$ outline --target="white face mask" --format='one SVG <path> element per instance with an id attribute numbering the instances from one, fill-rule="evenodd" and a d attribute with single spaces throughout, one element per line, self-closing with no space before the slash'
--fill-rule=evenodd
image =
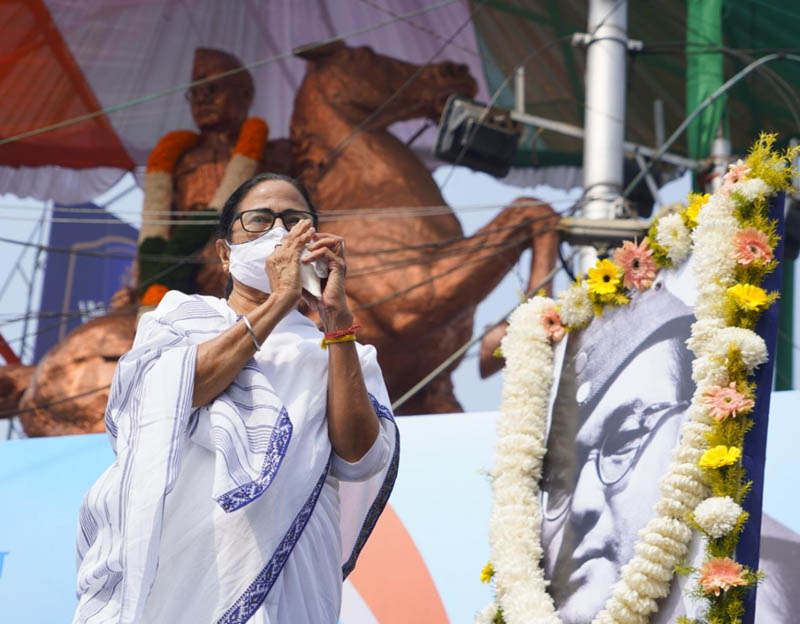
<path id="1" fill-rule="evenodd" d="M 243 284 L 270 295 L 272 290 L 265 266 L 266 259 L 273 253 L 276 247 L 288 233 L 286 229 L 275 226 L 257 238 L 246 242 L 233 244 L 229 244 L 230 272 L 234 279 Z M 320 279 L 327 277 L 328 273 L 327 263 L 321 260 L 317 260 L 307 265 L 301 265 L 301 279 L 302 287 L 317 298 L 321 297 L 321 290 Z"/>

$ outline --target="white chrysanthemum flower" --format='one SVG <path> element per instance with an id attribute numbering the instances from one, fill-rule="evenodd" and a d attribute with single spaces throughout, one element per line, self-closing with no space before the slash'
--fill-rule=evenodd
<path id="1" fill-rule="evenodd" d="M 697 386 L 726 386 L 729 382 L 729 375 L 726 367 L 720 364 L 719 358 L 710 355 L 705 355 L 694 359 L 692 363 L 692 378 L 695 382 Z M 716 354 L 716 341 L 712 340 L 709 351 Z M 722 357 L 727 356 L 727 348 L 726 346 L 725 353 Z"/>
<path id="2" fill-rule="evenodd" d="M 716 331 L 724 327 L 724 320 L 716 318 L 704 318 L 693 323 L 691 330 L 691 336 L 686 342 L 688 348 L 698 357 L 704 355 L 708 352 L 709 346 Z"/>
<path id="3" fill-rule="evenodd" d="M 708 423 L 690 420 L 681 426 L 681 434 L 685 443 L 694 448 L 698 448 L 707 445 L 707 435 L 711 432 L 712 428 Z M 693 477 L 702 482 L 702 472 L 700 468 L 695 465 L 688 465 L 690 466 L 680 465 L 671 466 L 671 470 L 675 473 Z"/>
<path id="4" fill-rule="evenodd" d="M 702 207 L 699 214 L 705 217 L 711 217 L 711 215 L 721 215 L 726 214 L 733 215 L 736 208 L 736 204 L 729 195 L 725 195 L 720 193 L 714 193 L 707 203 Z M 700 218 L 698 219 L 701 221 L 704 219 Z"/>
<path id="5" fill-rule="evenodd" d="M 728 227 L 736 227 L 738 222 L 735 215 L 736 203 L 728 197 L 718 199 L 712 198 L 703 208 L 698 216 L 698 226 L 706 230 L 719 230 Z"/>
<path id="6" fill-rule="evenodd" d="M 768 361 L 768 352 L 764 340 L 752 330 L 736 327 L 726 327 L 716 332 L 709 345 L 709 352 L 720 358 L 727 358 L 729 347 L 733 346 L 738 349 L 741 355 L 741 359 L 749 374 L 760 365 Z"/>
<path id="7" fill-rule="evenodd" d="M 734 184 L 731 190 L 731 194 L 738 193 L 745 197 L 748 202 L 753 202 L 761 196 L 769 194 L 772 192 L 772 188 L 763 180 L 759 178 L 753 178 Z"/>
<path id="8" fill-rule="evenodd" d="M 581 284 L 573 284 L 568 288 L 560 293 L 557 298 L 557 305 L 562 322 L 568 327 L 573 328 L 581 328 L 588 324 L 593 318 L 593 311 L 587 288 L 585 282 Z"/>
<path id="9" fill-rule="evenodd" d="M 737 230 L 730 232 L 721 232 L 715 229 L 708 228 L 700 234 L 694 237 L 694 251 L 696 257 L 708 262 L 714 262 L 716 258 L 720 259 L 729 256 L 734 247 L 732 240 Z M 695 260 L 694 273 L 700 275 L 707 275 L 699 272 L 703 269 L 695 264 L 699 261 Z M 712 269 L 715 267 L 706 267 Z"/>
<path id="10" fill-rule="evenodd" d="M 686 227 L 680 214 L 674 213 L 660 218 L 657 225 L 655 238 L 657 243 L 665 249 L 669 258 L 675 263 L 679 263 L 687 257 L 691 249 L 691 238 L 689 230 Z"/>
<path id="11" fill-rule="evenodd" d="M 497 611 L 497 606 L 493 601 L 481 610 L 481 611 L 476 614 L 475 624 L 492 624 L 496 615 Z"/>
<path id="12" fill-rule="evenodd" d="M 689 444 L 683 444 L 672 452 L 672 459 L 677 462 L 698 462 L 700 458 L 707 448 L 707 444 L 702 448 L 694 448 L 687 445 Z"/>
<path id="13" fill-rule="evenodd" d="M 639 541 L 635 546 L 637 555 L 632 559 L 628 565 L 631 569 L 639 572 L 653 579 L 669 585 L 673 575 L 672 566 L 677 557 L 671 556 L 666 551 L 658 550 L 655 555 L 650 551 L 651 545 Z"/>
<path id="14" fill-rule="evenodd" d="M 709 498 L 698 504 L 694 511 L 694 518 L 704 532 L 713 538 L 719 538 L 729 533 L 734 527 L 743 510 L 732 498 L 726 496 Z"/>
<path id="15" fill-rule="evenodd" d="M 694 313 L 697 320 L 722 320 L 726 319 L 726 310 L 725 289 L 719 289 L 719 292 L 715 292 L 710 294 L 699 295 L 695 304 Z"/>
<path id="16" fill-rule="evenodd" d="M 688 543 L 692 535 L 692 530 L 683 522 L 679 520 L 671 518 L 653 518 L 642 531 L 648 532 L 654 532 L 679 542 Z"/>
<path id="17" fill-rule="evenodd" d="M 606 603 L 605 610 L 613 617 L 612 621 L 618 624 L 646 624 L 649 619 L 648 615 L 637 612 L 627 603 L 616 596 L 612 596 L 612 598 Z"/>

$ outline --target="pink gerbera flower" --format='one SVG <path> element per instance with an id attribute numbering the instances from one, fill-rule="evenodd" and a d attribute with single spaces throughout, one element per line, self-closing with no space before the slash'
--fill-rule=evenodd
<path id="1" fill-rule="evenodd" d="M 729 195 L 734 184 L 746 178 L 751 172 L 750 168 L 740 159 L 734 164 L 730 164 L 728 172 L 723 177 L 723 182 L 720 191 L 725 195 Z"/>
<path id="2" fill-rule="evenodd" d="M 649 288 L 656 276 L 658 267 L 652 257 L 653 253 L 648 244 L 648 239 L 644 238 L 638 246 L 634 242 L 624 241 L 622 247 L 615 250 L 614 263 L 623 270 L 623 286 L 627 289 L 635 288 L 641 291 Z"/>
<path id="3" fill-rule="evenodd" d="M 712 417 L 719 421 L 723 420 L 730 417 L 735 417 L 739 414 L 751 410 L 754 406 L 754 401 L 748 398 L 736 390 L 735 382 L 731 382 L 728 387 L 714 386 L 705 391 L 702 400 L 703 405 L 708 408 Z"/>
<path id="4" fill-rule="evenodd" d="M 762 263 L 766 263 L 772 261 L 774 257 L 767 237 L 765 233 L 755 228 L 747 228 L 738 232 L 735 236 L 733 241 L 735 250 L 731 252 L 731 258 L 736 260 L 740 264 L 748 266 L 757 261 Z"/>
<path id="5" fill-rule="evenodd" d="M 749 584 L 743 575 L 743 570 L 742 565 L 727 557 L 725 558 L 713 558 L 705 562 L 701 568 L 699 582 L 703 589 L 707 593 L 714 593 L 715 596 L 719 596 L 720 592 L 728 589 L 733 586 L 743 586 Z"/>
<path id="6" fill-rule="evenodd" d="M 559 314 L 554 307 L 549 307 L 544 309 L 541 316 L 543 326 L 547 332 L 549 339 L 553 342 L 558 342 L 564 337 L 565 329 Z"/>

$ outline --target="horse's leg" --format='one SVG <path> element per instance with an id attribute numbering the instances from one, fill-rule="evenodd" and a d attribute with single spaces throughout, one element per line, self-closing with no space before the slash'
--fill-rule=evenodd
<path id="1" fill-rule="evenodd" d="M 7 413 L 17 410 L 22 395 L 30 383 L 36 365 L 8 364 L 0 368 L 0 412 Z"/>
<path id="2" fill-rule="evenodd" d="M 534 235 L 532 243 L 533 253 L 530 276 L 526 293 L 532 296 L 534 289 L 543 288 L 548 296 L 552 294 L 552 280 L 541 286 L 544 280 L 555 264 L 558 244 L 557 233 L 553 230 L 549 230 L 538 235 Z M 487 378 L 501 369 L 504 365 L 504 359 L 495 354 L 500 345 L 502 338 L 507 334 L 508 322 L 504 320 L 489 330 L 482 340 L 479 356 L 479 372 L 482 378 Z M 512 206 L 528 201 L 524 198 L 518 198 Z"/>
<path id="3" fill-rule="evenodd" d="M 443 324 L 468 305 L 476 305 L 492 291 L 518 260 L 521 254 L 530 246 L 533 252 L 528 292 L 540 286 L 556 262 L 558 238 L 555 228 L 559 218 L 550 206 L 533 198 L 519 198 L 472 236 L 439 248 L 432 264 L 433 273 L 440 276 L 434 281 L 437 305 L 435 312 Z M 479 364 L 481 376 L 485 378 L 502 368 L 503 361 L 493 355 L 506 331 L 507 324 L 502 323 L 489 332 L 482 342 Z M 549 282 L 543 286 L 547 293 L 552 292 Z"/>
<path id="4" fill-rule="evenodd" d="M 410 257 L 411 263 L 427 264 L 433 279 L 423 288 L 414 288 L 403 294 L 402 308 L 413 311 L 408 322 L 398 331 L 407 341 L 412 336 L 449 345 L 442 359 L 470 338 L 473 308 L 489 294 L 515 264 L 524 250 L 532 246 L 534 251 L 531 267 L 531 286 L 539 283 L 553 265 L 556 252 L 557 237 L 554 228 L 559 218 L 548 205 L 533 199 L 519 198 L 473 236 L 437 245 L 433 251 L 428 246 L 418 258 Z M 460 409 L 450 387 L 446 384 L 435 384 L 420 391 L 420 395 L 400 411 L 407 413 L 433 413 Z M 420 370 L 418 358 L 413 364 L 387 363 L 384 374 L 392 380 L 391 387 L 401 394 L 430 371 Z M 386 318 L 397 319 L 397 299 L 380 305 L 393 307 Z M 396 369 L 396 374 L 388 374 L 390 369 Z M 449 370 L 440 375 L 445 378 Z M 468 319 L 463 318 L 469 309 Z"/>
<path id="5" fill-rule="evenodd" d="M 557 234 L 554 230 L 559 218 L 549 205 L 532 198 L 519 198 L 472 236 L 438 247 L 430 264 L 432 273 L 437 276 L 434 282 L 437 314 L 445 321 L 468 305 L 476 305 L 492 291 L 518 260 L 523 251 L 532 246 L 533 254 L 529 287 L 533 287 L 542 282 L 554 265 L 557 251 Z"/>

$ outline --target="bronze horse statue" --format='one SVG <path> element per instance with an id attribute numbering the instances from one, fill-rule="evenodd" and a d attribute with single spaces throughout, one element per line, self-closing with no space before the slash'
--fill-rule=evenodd
<path id="1" fill-rule="evenodd" d="M 557 218 L 551 208 L 533 199 L 519 198 L 473 236 L 465 239 L 460 223 L 446 204 L 428 169 L 410 149 L 386 129 L 396 121 L 425 117 L 437 122 L 450 93 L 473 97 L 476 86 L 466 67 L 444 62 L 424 68 L 374 53 L 369 47 L 352 48 L 338 42 L 298 52 L 307 62 L 306 75 L 296 95 L 290 132 L 295 173 L 306 185 L 324 220 L 320 228 L 344 236 L 348 242 L 348 296 L 362 327 L 360 339 L 377 347 L 380 362 L 391 396 L 395 400 L 471 338 L 475 308 L 505 276 L 525 249 L 533 246 L 530 285 L 538 284 L 554 265 L 557 240 L 553 227 Z M 436 413 L 460 411 L 448 372 L 439 375 L 398 411 L 402 413 Z M 413 213 L 406 217 L 381 212 L 380 208 L 398 208 Z M 413 216 L 414 209 L 431 206 L 438 214 Z M 417 71 L 411 88 L 402 89 Z"/>
<path id="2" fill-rule="evenodd" d="M 428 169 L 410 149 L 386 128 L 397 121 L 426 117 L 437 122 L 450 93 L 471 97 L 477 88 L 466 67 L 445 62 L 422 67 L 339 42 L 298 51 L 307 62 L 306 75 L 296 95 L 290 133 L 292 162 L 289 169 L 306 184 L 321 218 L 320 229 L 345 236 L 348 244 L 348 296 L 361 326 L 359 340 L 375 345 L 392 399 L 399 397 L 471 337 L 475 307 L 500 281 L 527 248 L 533 247 L 530 284 L 538 284 L 554 264 L 556 250 L 555 215 L 550 207 L 533 199 L 519 198 L 473 236 L 465 238 L 458 219 L 446 205 Z M 27 435 L 62 435 L 102 430 L 107 391 L 98 389 L 110 383 L 116 361 L 131 345 L 135 329 L 134 316 L 125 305 L 114 314 L 87 322 L 51 350 L 32 372 L 0 367 L 0 405 L 8 409 L 16 400 Z M 400 413 L 436 413 L 461 411 L 447 370 L 403 406 Z M 200 293 L 221 296 L 218 268 L 206 266 Z M 59 400 L 81 394 L 72 401 Z"/>

